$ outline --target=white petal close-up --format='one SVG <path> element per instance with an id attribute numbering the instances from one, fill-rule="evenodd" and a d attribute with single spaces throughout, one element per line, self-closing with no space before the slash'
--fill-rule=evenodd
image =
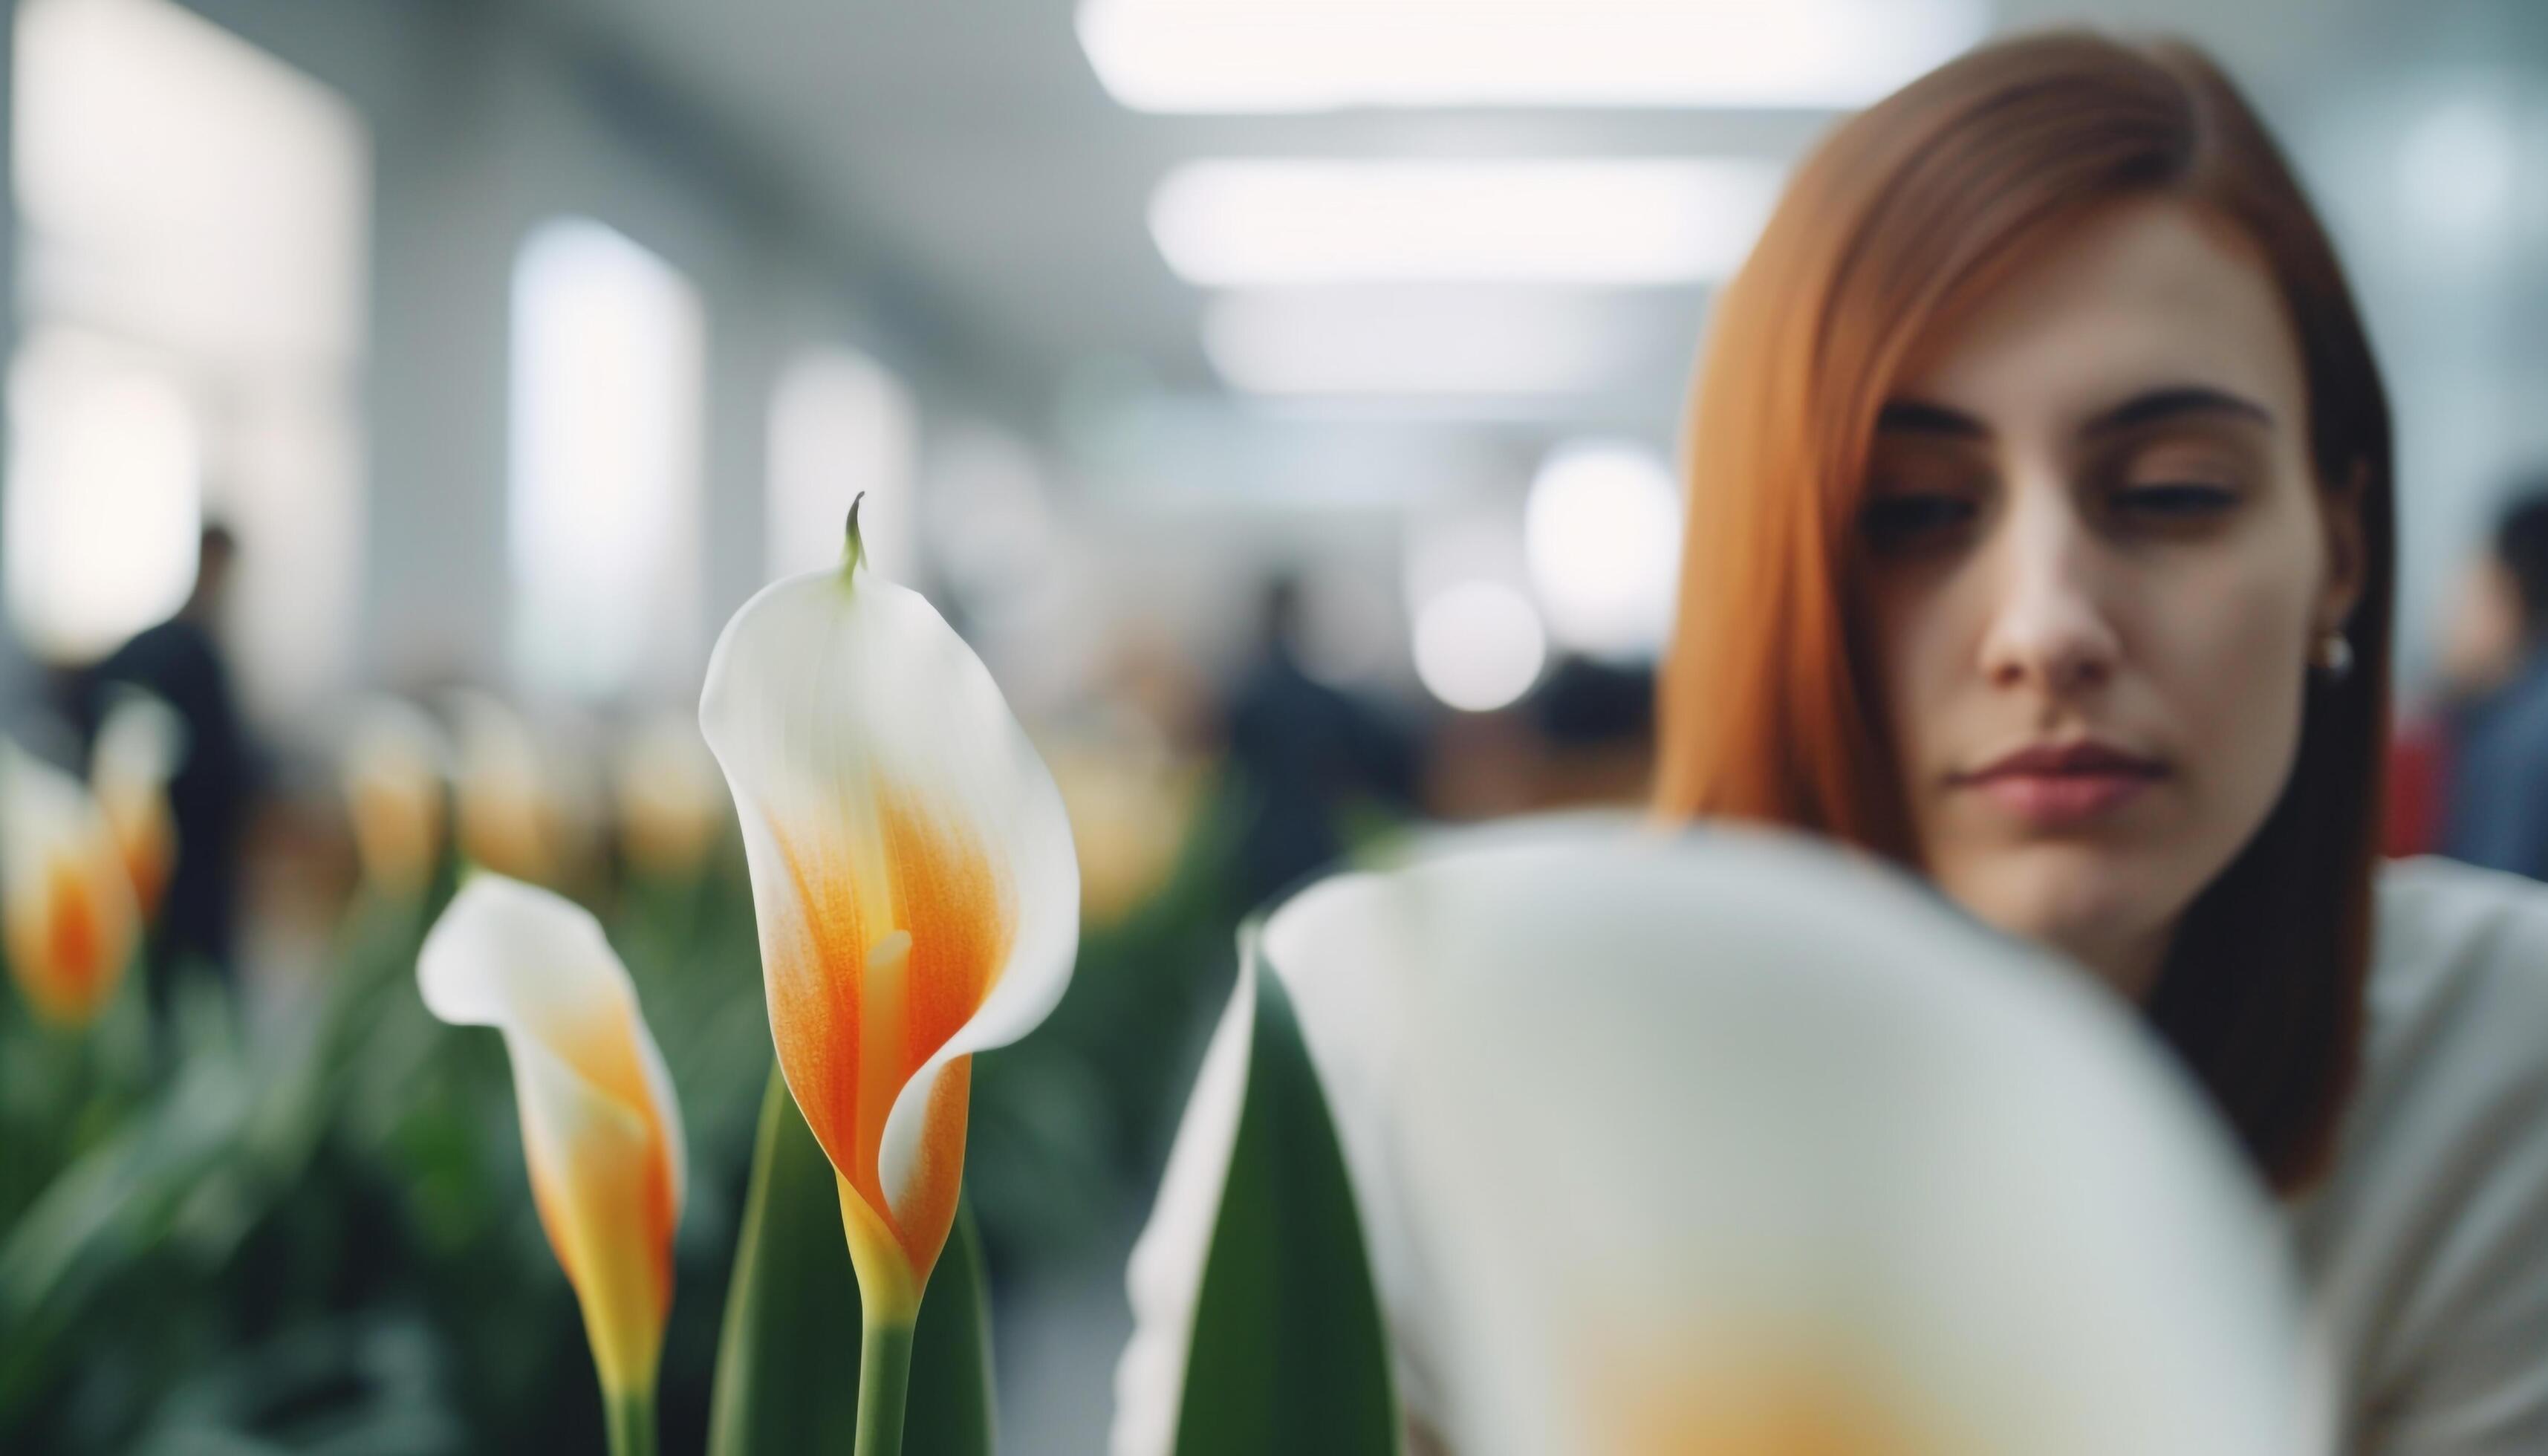
<path id="1" fill-rule="evenodd" d="M 1263 930 L 1261 965 L 1289 990 L 1346 1155 L 1410 1420 L 1465 1455 L 1828 1450 L 2283 1453 L 2315 1450 L 2320 1376 L 2304 1353 L 2296 1290 L 2271 1205 L 2205 1103 L 2124 1005 L 2082 971 L 1982 929 L 1917 884 L 1863 861 L 1783 835 L 1734 829 L 1668 837 L 1593 821 L 1442 838 L 1404 869 L 1326 880 L 1280 907 Z M 1224 1024 L 1128 1280 L 1138 1326 L 1119 1371 L 1115 1456 L 1160 1456 L 1172 1448 L 1185 1349 L 1237 1116 L 1244 1055 Z"/>
<path id="2" fill-rule="evenodd" d="M 1462 1452 L 1837 1449 L 2210 1456 L 2306 1450 L 2308 1380 L 2296 1285 L 2270 1202 L 2206 1103 L 2123 1003 L 2082 971 L 1981 928 L 1912 881 L 1797 838 L 1730 828 L 1674 839 L 1506 848 L 1415 866 L 1399 877 L 1395 939 L 1421 950 L 1395 1136 L 1435 1267 L 1449 1437 Z"/>

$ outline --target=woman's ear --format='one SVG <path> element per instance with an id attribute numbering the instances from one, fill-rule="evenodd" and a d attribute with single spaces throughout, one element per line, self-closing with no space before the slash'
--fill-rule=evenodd
<path id="1" fill-rule="evenodd" d="M 2370 485 L 2370 465 L 2357 459 L 2342 478 L 2321 493 L 2327 569 L 2320 595 L 2317 626 L 2320 635 L 2341 631 L 2361 598 L 2367 574 L 2362 506 Z"/>

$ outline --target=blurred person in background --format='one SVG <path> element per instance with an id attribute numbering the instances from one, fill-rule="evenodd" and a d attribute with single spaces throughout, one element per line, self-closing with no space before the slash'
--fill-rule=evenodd
<path id="1" fill-rule="evenodd" d="M 2469 864 L 2548 879 L 2548 662 L 2540 651 L 2548 639 L 2548 479 L 2519 490 L 2500 521 L 2487 553 L 2464 579 L 2447 627 L 2441 666 L 2443 688 L 2435 723 L 2443 805 L 2439 850 Z"/>
<path id="2" fill-rule="evenodd" d="M 91 744 L 120 687 L 140 687 L 169 705 L 185 725 L 183 758 L 167 790 L 176 836 L 176 857 L 148 942 L 148 981 L 153 1010 L 164 1013 L 174 978 L 184 967 L 199 965 L 234 989 L 240 852 L 256 774 L 253 750 L 239 715 L 218 628 L 239 550 L 233 532 L 220 523 L 207 523 L 200 537 L 197 575 L 190 596 L 174 616 L 134 636 L 84 676 L 78 704 L 83 735 Z"/>
<path id="3" fill-rule="evenodd" d="M 1660 699 L 1657 810 L 1667 821 L 1759 820 L 1831 836 L 1925 874 L 1982 922 L 2063 953 L 2138 1014 L 2195 1078 L 2285 1212 L 2335 1378 L 2346 1451 L 2447 1456 L 2548 1449 L 2548 891 L 2433 861 L 2384 865 L 2377 855 L 2389 700 L 2394 536 L 2392 426 L 2384 386 L 2336 254 L 2278 147 L 2232 83 L 2194 47 L 2060 33 L 2003 43 L 1961 56 L 1840 127 L 1801 167 L 1742 272 L 1717 299 L 1695 398 L 1680 618 Z"/>
<path id="4" fill-rule="evenodd" d="M 1296 579 L 1285 575 L 1268 582 L 1261 596 L 1256 653 L 1229 692 L 1224 714 L 1229 761 L 1240 801 L 1238 871 L 1243 904 L 1255 906 L 1335 862 L 1348 846 L 1349 817 L 1362 808 L 1403 813 L 1414 798 L 1419 757 L 1413 738 L 1372 706 L 1313 678 L 1297 656 L 1303 623 L 1302 588 Z"/>

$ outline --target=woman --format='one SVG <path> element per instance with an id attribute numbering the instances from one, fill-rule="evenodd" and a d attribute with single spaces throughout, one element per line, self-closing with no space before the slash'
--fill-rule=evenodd
<path id="1" fill-rule="evenodd" d="M 1746 266 L 1718 297 L 1690 422 L 1688 523 L 1679 620 L 1661 703 L 1658 808 L 1667 820 L 1751 819 L 1829 835 L 1922 873 L 1980 920 L 2058 950 L 2132 1001 L 2195 1075 L 2288 1215 L 2341 1393 L 2346 1450 L 2430 1456 L 2548 1451 L 2548 900 L 2523 882 L 2434 864 L 2376 864 L 2392 604 L 2392 452 L 2386 396 L 2334 254 L 2281 156 L 2230 83 L 2193 49 L 2057 34 L 1997 45 L 1956 59 L 1840 127 L 1805 161 Z"/>
<path id="2" fill-rule="evenodd" d="M 2343 1389 L 2350 1450 L 2428 1453 L 2548 1451 L 2548 901 L 2522 882 L 2436 864 L 2375 864 L 2388 702 L 2393 538 L 2391 426 L 2382 384 L 2332 249 L 2274 144 L 2229 81 L 2195 50 L 2063 35 L 2009 42 L 1954 61 L 1841 127 L 1803 166 L 1742 274 L 1720 295 L 1696 393 L 1680 626 L 1661 700 L 1658 806 L 1669 817 L 1766 820 L 1837 837 L 1920 871 L 1982 920 L 2060 950 L 2132 999 L 2207 1089 L 2265 1180 L 2284 1198 Z"/>

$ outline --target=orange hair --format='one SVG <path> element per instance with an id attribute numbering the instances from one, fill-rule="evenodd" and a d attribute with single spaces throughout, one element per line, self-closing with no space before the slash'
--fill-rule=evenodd
<path id="1" fill-rule="evenodd" d="M 1998 43 L 1950 62 L 1839 127 L 1804 162 L 1745 266 L 1718 297 L 1696 386 L 1687 453 L 1689 503 L 1676 637 L 1661 684 L 1657 809 L 1670 819 L 1725 815 L 1813 830 L 1918 867 L 1866 624 L 1856 525 L 1874 420 L 1908 354 L 2023 265 L 2116 203 L 2153 197 L 2178 199 L 2247 240 L 2279 287 L 2306 365 L 2313 462 L 2323 489 L 2354 492 L 2364 533 L 2367 579 L 2346 629 L 2356 656 L 2350 676 L 2312 685 L 2294 774 L 2262 829 L 2189 909 L 2145 1014 L 2208 1089 L 2266 1178 L 2291 1193 L 2321 1170 L 2358 1064 L 2388 694 L 2393 577 L 2392 436 L 2385 392 L 2334 251 L 2275 143 L 2225 74 L 2189 45 L 2134 46 L 2078 32 Z"/>

